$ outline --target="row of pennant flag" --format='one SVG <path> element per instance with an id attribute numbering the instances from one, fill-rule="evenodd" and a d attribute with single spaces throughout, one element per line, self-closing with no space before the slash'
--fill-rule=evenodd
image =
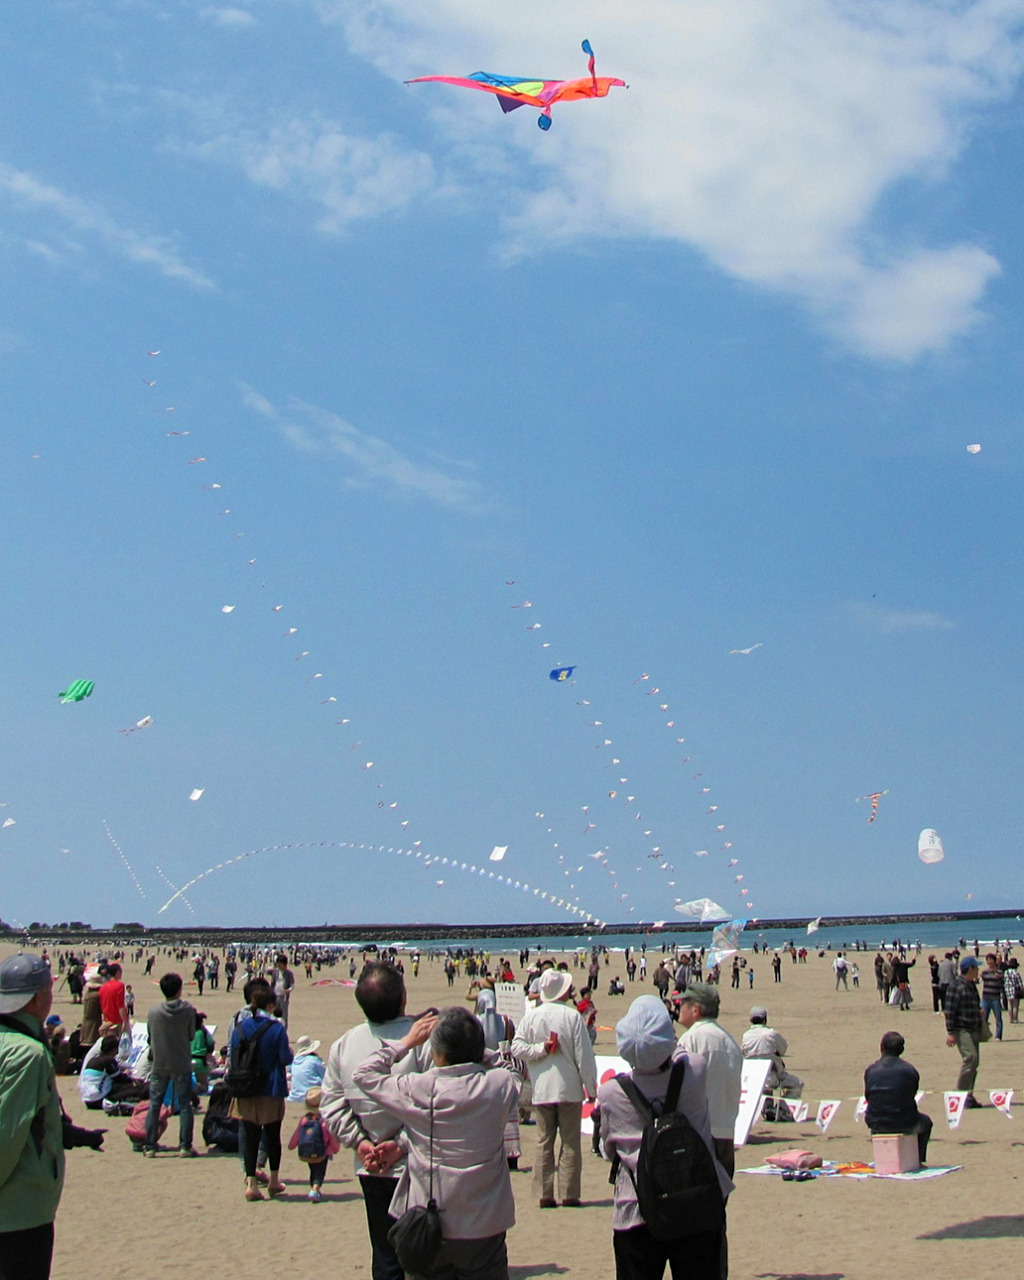
<path id="1" fill-rule="evenodd" d="M 945 1115 L 950 1131 L 959 1128 L 970 1094 L 966 1091 L 950 1091 L 943 1094 Z M 782 1108 L 788 1111 L 790 1120 L 800 1123 L 808 1121 L 810 1114 L 810 1103 L 795 1099 L 775 1099 L 776 1118 L 785 1118 L 779 1115 Z M 840 1109 L 842 1100 L 821 1100 L 818 1104 L 814 1122 L 822 1133 L 826 1132 Z M 1013 1119 L 1010 1109 L 1015 1091 L 1011 1089 L 989 1090 L 989 1097 L 992 1107 L 1003 1114 L 1009 1119 Z M 867 1108 L 867 1099 L 862 1095 L 856 1102 L 853 1121 L 858 1122 L 864 1118 Z M 915 1099 L 918 1104 L 925 1096 L 925 1091 L 919 1091 Z M 762 1101 L 761 1110 L 769 1099 L 766 1095 Z"/>

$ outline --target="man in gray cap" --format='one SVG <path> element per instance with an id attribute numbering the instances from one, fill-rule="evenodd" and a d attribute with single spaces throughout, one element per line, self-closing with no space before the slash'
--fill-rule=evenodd
<path id="1" fill-rule="evenodd" d="M 54 1220 L 63 1187 L 65 1163 L 62 1132 L 62 1110 L 56 1087 L 54 1067 L 41 1030 L 52 1005 L 52 978 L 49 964 L 39 956 L 20 954 L 6 958 L 0 965 L 0 1280 L 47 1280 L 50 1274 L 54 1235 Z"/>
<path id="2" fill-rule="evenodd" d="M 979 976 L 978 961 L 972 954 L 960 960 L 959 974 L 947 989 L 944 1010 L 947 1035 L 946 1046 L 958 1048 L 962 1062 L 956 1086 L 957 1091 L 967 1091 L 966 1107 L 971 1108 L 982 1106 L 973 1093 L 980 1057 L 980 1046 L 983 1022 L 980 997 L 977 988 Z"/>
<path id="3" fill-rule="evenodd" d="M 767 1059 L 772 1063 L 765 1085 L 766 1091 L 780 1089 L 783 1098 L 798 1098 L 802 1095 L 803 1081 L 786 1070 L 784 1056 L 788 1050 L 788 1042 L 781 1033 L 767 1025 L 768 1013 L 764 1006 L 753 1006 L 750 1011 L 750 1027 L 741 1040 L 741 1051 L 745 1059 Z"/>
<path id="4" fill-rule="evenodd" d="M 685 1029 L 679 1040 L 675 1056 L 686 1054 L 703 1058 L 707 1065 L 707 1093 L 710 1127 L 718 1160 L 731 1178 L 735 1169 L 734 1134 L 740 1100 L 743 1057 L 739 1044 L 716 1020 L 720 1009 L 720 999 L 716 987 L 702 983 L 690 983 L 682 993 L 679 1008 L 679 1022 Z"/>

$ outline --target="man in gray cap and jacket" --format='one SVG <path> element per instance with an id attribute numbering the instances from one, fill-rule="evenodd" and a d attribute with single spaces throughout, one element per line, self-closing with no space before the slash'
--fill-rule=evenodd
<path id="1" fill-rule="evenodd" d="M 52 1005 L 52 978 L 49 964 L 37 955 L 17 954 L 0 963 L 0 1280 L 47 1280 L 50 1274 L 54 1236 L 54 1220 L 63 1189 L 64 1161 L 61 1103 L 56 1089 L 54 1067 L 41 1030 Z"/>
<path id="2" fill-rule="evenodd" d="M 740 1102 L 743 1055 L 737 1041 L 716 1021 L 720 1007 L 720 999 L 716 987 L 702 983 L 691 983 L 683 992 L 679 1007 L 679 1022 L 685 1029 L 679 1040 L 675 1057 L 683 1053 L 703 1058 L 707 1065 L 707 1096 L 711 1131 L 718 1160 L 731 1179 L 735 1169 L 734 1132 Z"/>

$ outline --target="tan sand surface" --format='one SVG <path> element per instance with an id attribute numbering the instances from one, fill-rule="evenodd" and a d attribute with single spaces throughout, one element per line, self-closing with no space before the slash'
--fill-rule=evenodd
<path id="1" fill-rule="evenodd" d="M 924 1183 L 831 1178 L 801 1184 L 739 1174 L 729 1209 L 730 1273 L 735 1280 L 872 1280 L 882 1274 L 938 1280 L 1018 1273 L 1024 1236 L 1020 1176 L 1024 1144 L 1018 1124 L 990 1107 L 966 1114 L 958 1132 L 944 1123 L 941 1092 L 955 1087 L 959 1055 L 946 1047 L 942 1018 L 932 1013 L 924 957 L 914 971 L 916 1004 L 904 1015 L 878 1001 L 869 954 L 861 956 L 862 987 L 835 993 L 829 955 L 802 965 L 784 964 L 781 985 L 773 984 L 767 958 L 753 957 L 755 989 L 723 990 L 722 1024 L 739 1039 L 752 1003 L 766 1003 L 771 1021 L 790 1041 L 787 1067 L 805 1080 L 812 1121 L 802 1124 L 756 1124 L 751 1143 L 738 1153 L 738 1168 L 758 1166 L 766 1155 L 794 1146 L 805 1146 L 832 1160 L 872 1159 L 865 1126 L 852 1120 L 865 1066 L 877 1057 L 881 1033 L 899 1028 L 928 1095 L 922 1106 L 936 1119 L 929 1164 L 963 1164 L 963 1171 Z M 282 1171 L 290 1192 L 283 1200 L 246 1203 L 238 1158 L 218 1155 L 183 1162 L 170 1153 L 149 1161 L 133 1153 L 120 1120 L 101 1120 L 83 1107 L 73 1078 L 60 1083 L 66 1107 L 78 1123 L 109 1127 L 105 1151 L 72 1150 L 57 1226 L 54 1280 L 197 1280 L 201 1277 L 358 1280 L 370 1277 L 369 1250 L 360 1192 L 347 1152 L 332 1161 L 322 1204 L 307 1203 L 306 1168 L 286 1150 Z M 582 1209 L 540 1210 L 529 1191 L 534 1128 L 524 1128 L 523 1171 L 512 1175 L 519 1221 L 508 1237 L 512 1280 L 549 1276 L 596 1280 L 613 1275 L 607 1163 L 585 1153 Z M 321 1053 L 359 1018 L 352 988 L 313 986 L 298 969 L 289 1022 L 292 1038 L 304 1033 L 323 1041 Z M 1006 1026 L 1004 1042 L 983 1045 L 977 1093 L 985 1102 L 989 1088 L 1024 1088 L 1024 1029 Z M 449 992 L 440 964 L 424 960 L 418 979 L 407 969 L 410 1011 L 457 1002 L 467 993 L 465 977 Z M 239 994 L 208 991 L 200 1000 L 191 986 L 185 992 L 222 1030 L 241 1002 Z M 599 1024 L 611 1028 L 636 994 L 651 993 L 650 983 L 629 985 L 624 997 L 608 997 L 606 980 L 598 996 Z M 160 999 L 158 987 L 129 962 L 124 977 L 134 985 L 139 1016 Z M 817 1100 L 843 1098 L 843 1106 L 824 1137 L 812 1123 Z M 71 1030 L 77 1020 L 65 986 L 56 992 L 55 1007 Z M 614 1053 L 614 1033 L 600 1032 L 597 1052 Z M 291 1103 L 283 1134 L 289 1137 L 302 1109 Z M 161 952 L 155 974 L 177 967 Z M 348 977 L 340 966 L 319 975 Z M 175 1119 L 166 1140 L 176 1142 Z"/>

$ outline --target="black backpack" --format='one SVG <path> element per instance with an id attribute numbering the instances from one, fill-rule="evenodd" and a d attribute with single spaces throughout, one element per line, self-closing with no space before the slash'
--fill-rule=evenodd
<path id="1" fill-rule="evenodd" d="M 273 1023 L 272 1019 L 264 1019 L 252 1035 L 247 1037 L 240 1032 L 224 1082 L 233 1098 L 248 1098 L 262 1096 L 267 1082 L 267 1073 L 262 1064 L 259 1046 L 260 1039 Z"/>
<path id="2" fill-rule="evenodd" d="M 725 1220 L 725 1202 L 719 1183 L 715 1158 L 703 1139 L 686 1117 L 676 1109 L 685 1071 L 685 1062 L 673 1063 L 664 1103 L 651 1103 L 628 1075 L 617 1075 L 616 1080 L 645 1121 L 637 1163 L 636 1176 L 626 1167 L 637 1195 L 639 1211 L 653 1238 L 662 1243 L 690 1235 L 721 1230 Z M 617 1177 L 619 1161 L 616 1157 L 612 1171 L 612 1182 Z"/>

